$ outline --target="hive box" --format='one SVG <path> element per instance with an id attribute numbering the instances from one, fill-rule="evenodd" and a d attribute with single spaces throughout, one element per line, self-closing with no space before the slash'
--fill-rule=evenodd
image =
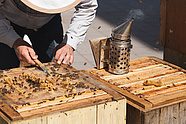
<path id="1" fill-rule="evenodd" d="M 43 72 L 37 67 L 22 67 L 9 70 L 4 70 L 0 77 L 0 124 L 66 124 L 115 124 L 113 123 L 122 124 L 126 124 L 126 100 L 123 96 L 112 89 L 108 87 L 103 85 L 98 81 L 89 76 L 84 74 L 68 65 L 58 65 L 54 63 L 45 63 L 46 67 L 50 69 L 52 73 L 48 74 Z"/>
<path id="2" fill-rule="evenodd" d="M 137 59 L 130 61 L 130 70 L 128 74 L 119 75 L 115 75 L 108 72 L 107 68 L 99 70 L 95 68 L 88 69 L 83 71 L 84 74 L 91 75 L 95 79 L 99 81 L 106 86 L 111 88 L 126 97 L 127 101 L 127 124 L 186 124 L 186 71 L 179 67 L 154 57 L 147 57 L 143 58 Z"/>

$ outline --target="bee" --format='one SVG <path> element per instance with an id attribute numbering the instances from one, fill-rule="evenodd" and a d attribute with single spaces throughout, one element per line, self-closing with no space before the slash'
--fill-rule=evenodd
<path id="1" fill-rule="evenodd" d="M 29 96 L 25 98 L 27 99 L 31 98 L 29 97 Z"/>
<path id="2" fill-rule="evenodd" d="M 24 104 L 28 105 L 32 105 L 28 102 Z"/>
<path id="3" fill-rule="evenodd" d="M 67 116 L 68 116 L 67 113 L 63 113 Z"/>
<path id="4" fill-rule="evenodd" d="M 25 85 L 24 88 L 24 89 L 28 89 Z"/>
<path id="5" fill-rule="evenodd" d="M 83 93 L 79 92 L 78 91 L 78 95 L 81 95 Z"/>
<path id="6" fill-rule="evenodd" d="M 54 91 L 57 91 L 58 89 L 59 88 L 55 88 Z"/>
<path id="7" fill-rule="evenodd" d="M 98 29 L 101 29 L 101 26 L 99 26 Z"/>
<path id="8" fill-rule="evenodd" d="M 48 100 L 50 101 L 54 101 L 55 99 L 55 97 L 54 97 L 50 99 Z"/>

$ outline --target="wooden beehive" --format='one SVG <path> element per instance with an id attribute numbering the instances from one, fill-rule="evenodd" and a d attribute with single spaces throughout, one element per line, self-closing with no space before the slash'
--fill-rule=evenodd
<path id="1" fill-rule="evenodd" d="M 94 68 L 89 69 L 82 71 L 86 74 L 92 75 L 93 78 L 101 81 L 104 85 L 109 87 L 122 94 L 127 98 L 127 123 L 130 124 L 186 124 L 186 71 L 179 67 L 154 57 L 146 57 L 144 58 L 136 59 L 130 61 L 130 71 L 128 74 L 118 75 L 114 75 L 110 73 L 105 69 L 98 70 Z"/>
<path id="2" fill-rule="evenodd" d="M 45 65 L 53 71 L 49 74 L 45 73 L 36 67 L 22 67 L 4 71 L 0 76 L 0 124 L 8 124 L 6 123 L 15 124 L 59 124 L 63 123 L 68 124 L 104 124 L 105 122 L 108 124 L 118 123 L 122 123 L 122 124 L 126 122 L 126 101 L 123 96 L 118 93 L 110 88 L 103 85 L 89 76 L 85 75 L 81 72 L 68 65 L 60 65 L 53 63 L 46 63 Z"/>

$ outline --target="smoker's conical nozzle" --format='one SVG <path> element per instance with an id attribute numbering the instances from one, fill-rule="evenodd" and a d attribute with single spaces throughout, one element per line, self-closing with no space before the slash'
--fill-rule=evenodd
<path id="1" fill-rule="evenodd" d="M 112 37 L 117 38 L 115 39 L 125 40 L 130 38 L 131 32 L 132 22 L 135 20 L 133 18 L 123 23 L 112 30 Z"/>

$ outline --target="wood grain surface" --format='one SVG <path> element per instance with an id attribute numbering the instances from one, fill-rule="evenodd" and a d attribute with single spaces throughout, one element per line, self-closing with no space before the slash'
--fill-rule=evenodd
<path id="1" fill-rule="evenodd" d="M 0 78 L 0 108 L 1 112 L 5 114 L 10 120 L 16 121 L 16 120 L 29 118 L 35 116 L 39 116 L 60 111 L 66 111 L 70 110 L 94 105 L 110 101 L 123 99 L 124 97 L 112 89 L 108 87 L 101 85 L 98 81 L 68 65 L 63 64 L 59 65 L 55 63 L 51 62 L 52 63 L 44 63 L 44 67 L 45 66 L 52 71 L 50 73 L 46 73 L 41 70 L 37 67 L 22 67 L 8 70 L 4 70 Z"/>
<path id="2" fill-rule="evenodd" d="M 98 70 L 94 68 L 84 70 L 84 73 L 88 74 L 89 73 L 94 79 L 98 80 L 104 80 L 108 82 L 103 82 L 103 84 L 113 89 L 126 97 L 128 101 L 128 103 L 135 107 L 138 106 L 137 108 L 142 108 L 145 110 L 147 110 L 151 108 L 159 106 L 164 105 L 178 101 L 186 100 L 185 94 L 186 88 L 186 71 L 183 69 L 177 66 L 170 63 L 164 61 L 155 57 L 146 57 L 142 58 L 133 60 L 130 61 L 130 72 L 127 74 L 119 75 L 115 75 L 110 73 L 105 69 Z"/>

